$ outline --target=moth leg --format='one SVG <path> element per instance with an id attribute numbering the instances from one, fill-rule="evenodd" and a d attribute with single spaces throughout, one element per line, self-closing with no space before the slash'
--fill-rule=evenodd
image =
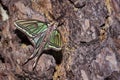
<path id="1" fill-rule="evenodd" d="M 38 47 L 37 49 L 35 49 L 32 55 L 27 59 L 26 60 L 23 64 L 24 65 L 27 63 L 36 56 L 39 49 Z"/>
<path id="2" fill-rule="evenodd" d="M 40 57 L 42 54 L 43 53 L 40 53 L 35 57 L 34 61 L 35 60 L 34 64 L 33 65 L 33 69 L 34 71 L 36 67 Z"/>

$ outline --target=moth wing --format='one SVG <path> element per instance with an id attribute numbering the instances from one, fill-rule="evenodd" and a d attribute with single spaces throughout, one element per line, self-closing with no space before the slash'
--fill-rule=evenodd
<path id="1" fill-rule="evenodd" d="M 36 20 L 18 20 L 14 22 L 14 23 L 17 28 L 18 29 L 24 33 L 26 34 L 26 36 L 34 38 L 35 37 L 41 34 L 47 30 L 48 28 L 47 24 L 43 22 Z"/>
<path id="2" fill-rule="evenodd" d="M 60 51 L 62 46 L 62 37 L 59 31 L 58 30 L 54 30 L 51 34 L 49 40 L 50 41 L 46 44 L 45 49 L 52 49 L 58 51 Z"/>
<path id="3" fill-rule="evenodd" d="M 42 42 L 45 35 L 45 33 L 42 33 L 41 35 L 34 38 L 32 38 L 30 39 L 33 44 L 35 47 L 36 48 L 38 48 Z"/>

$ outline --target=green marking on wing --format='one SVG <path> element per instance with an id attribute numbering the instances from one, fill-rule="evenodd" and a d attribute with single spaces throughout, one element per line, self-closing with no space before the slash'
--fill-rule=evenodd
<path id="1" fill-rule="evenodd" d="M 28 29 L 30 29 L 28 30 L 33 29 L 37 28 L 35 27 L 35 23 L 31 23 L 33 24 L 25 25 L 23 26 L 27 26 L 23 28 Z"/>
<path id="2" fill-rule="evenodd" d="M 26 28 L 25 26 L 25 30 L 29 32 L 30 34 L 35 35 L 38 33 L 35 33 L 37 29 L 38 31 L 41 27 L 42 28 L 43 23 L 39 23 L 41 24 L 39 27 L 37 23 L 33 23 L 32 25 L 31 22 L 29 26 L 28 24 Z"/>
<path id="3" fill-rule="evenodd" d="M 47 25 L 43 24 L 44 25 L 38 25 L 38 29 L 37 27 L 36 30 L 32 33 L 34 34 L 38 34 L 43 32 L 47 30 L 48 26 L 47 28 Z"/>
<path id="4" fill-rule="evenodd" d="M 55 30 L 51 33 L 49 42 L 46 44 L 45 49 L 48 49 L 59 50 L 57 51 L 61 50 L 62 44 L 62 39 L 61 35 L 58 30 Z"/>
<path id="5" fill-rule="evenodd" d="M 40 21 L 34 20 L 17 20 L 15 23 L 15 24 L 19 30 L 20 30 L 26 34 L 26 35 L 30 37 L 34 37 L 46 31 L 48 27 L 46 23 Z"/>

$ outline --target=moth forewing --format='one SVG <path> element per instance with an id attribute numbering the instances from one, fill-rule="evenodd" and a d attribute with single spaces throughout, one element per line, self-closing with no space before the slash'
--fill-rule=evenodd
<path id="1" fill-rule="evenodd" d="M 45 46 L 45 50 L 50 49 L 52 49 L 56 51 L 60 51 L 62 48 L 62 37 L 60 33 L 56 28 L 50 35 L 49 40 Z"/>
<path id="2" fill-rule="evenodd" d="M 27 36 L 32 37 L 34 37 L 32 35 L 27 32 L 25 31 L 27 30 L 25 30 L 19 26 L 15 21 L 14 23 L 18 30 L 19 30 L 27 35 Z"/>
<path id="3" fill-rule="evenodd" d="M 26 36 L 33 38 L 39 35 L 44 32 L 48 29 L 48 25 L 44 22 L 39 21 L 35 20 L 37 21 L 33 20 L 18 20 L 14 22 L 14 23 L 17 28 L 18 29 L 24 33 L 26 34 Z"/>

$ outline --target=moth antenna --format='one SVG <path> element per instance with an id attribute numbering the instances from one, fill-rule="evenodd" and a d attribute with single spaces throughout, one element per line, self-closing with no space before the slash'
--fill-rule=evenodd
<path id="1" fill-rule="evenodd" d="M 23 64 L 24 65 L 27 63 L 36 56 L 39 49 L 38 47 L 37 49 L 35 49 L 33 53 Z"/>
<path id="2" fill-rule="evenodd" d="M 33 71 L 34 71 L 36 67 L 40 57 L 42 53 L 41 53 L 37 56 L 36 56 L 34 60 L 35 60 L 34 64 L 33 65 Z"/>

